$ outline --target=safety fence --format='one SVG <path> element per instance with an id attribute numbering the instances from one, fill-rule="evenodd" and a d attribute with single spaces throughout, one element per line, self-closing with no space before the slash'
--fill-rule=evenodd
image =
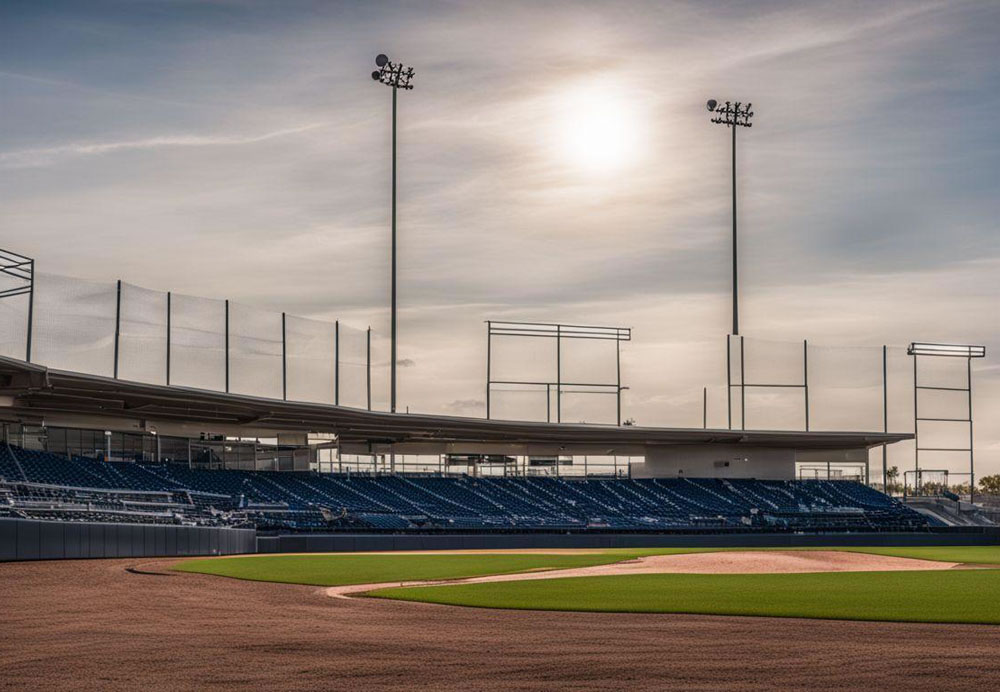
<path id="1" fill-rule="evenodd" d="M 371 408 L 371 330 L 353 328 L 338 321 L 329 322 L 269 311 L 231 301 L 152 290 L 121 281 L 102 282 L 34 272 L 31 292 L 0 299 L 0 355 L 29 360 L 54 368 L 154 384 L 174 385 L 287 400 L 337 404 L 357 408 Z"/>

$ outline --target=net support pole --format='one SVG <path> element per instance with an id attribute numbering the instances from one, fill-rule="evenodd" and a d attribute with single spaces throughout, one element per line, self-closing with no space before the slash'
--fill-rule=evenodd
<path id="1" fill-rule="evenodd" d="M 620 343 L 620 338 L 616 333 L 616 405 L 617 403 L 616 412 L 617 425 L 621 427 L 621 399 L 622 395 L 621 376 Z"/>
<path id="2" fill-rule="evenodd" d="M 557 423 L 561 423 L 561 325 L 557 325 L 556 334 L 557 356 L 557 379 L 556 386 L 557 390 L 556 403 Z M 558 460 L 557 462 L 557 475 L 558 473 Z"/>
<path id="3" fill-rule="evenodd" d="M 491 352 L 492 330 L 492 322 L 487 320 L 487 348 L 486 379 L 486 400 L 485 404 L 486 408 L 486 419 L 489 420 L 491 416 Z"/>
<path id="4" fill-rule="evenodd" d="M 226 298 L 225 303 L 225 387 L 226 394 L 230 392 L 230 311 L 229 300 Z"/>
<path id="5" fill-rule="evenodd" d="M 745 352 L 744 343 L 744 337 L 740 335 L 740 371 L 741 379 L 740 383 L 741 397 L 741 430 L 746 430 L 745 421 L 745 360 L 744 356 Z"/>
<path id="6" fill-rule="evenodd" d="M 371 397 L 371 327 L 369 326 L 366 333 L 366 392 L 367 408 L 370 412 L 372 408 Z"/>
<path id="7" fill-rule="evenodd" d="M 166 362 L 165 383 L 170 386 L 171 378 L 171 331 L 172 309 L 172 293 L 168 291 L 166 295 L 167 299 L 166 324 Z"/>
<path id="8" fill-rule="evenodd" d="M 887 346 L 883 344 L 882 355 L 883 393 L 883 432 L 888 433 L 888 419 L 887 421 L 888 409 L 887 376 Z M 883 492 L 889 494 L 887 483 L 887 445 L 884 441 L 881 446 L 882 460 L 882 470 Z"/>
<path id="9" fill-rule="evenodd" d="M 286 328 L 286 313 L 282 311 L 281 318 L 282 350 L 282 382 L 283 400 L 287 400 L 287 351 Z"/>
<path id="10" fill-rule="evenodd" d="M 728 429 L 732 430 L 732 389 L 731 348 L 731 336 L 727 335 L 726 357 L 727 369 L 727 383 L 726 387 L 727 403 Z"/>
<path id="11" fill-rule="evenodd" d="M 805 430 L 807 433 L 810 429 L 809 406 L 809 390 L 808 367 L 808 345 L 807 340 L 803 340 L 803 380 L 804 394 Z"/>
<path id="12" fill-rule="evenodd" d="M 707 386 L 703 388 L 703 429 L 707 429 Z"/>
<path id="13" fill-rule="evenodd" d="M 118 379 L 119 373 L 119 359 L 120 337 L 121 301 L 121 289 L 122 283 L 120 279 L 117 281 L 116 296 L 116 314 L 115 323 L 114 346 L 114 356 L 113 375 L 115 379 Z"/>
<path id="14" fill-rule="evenodd" d="M 31 362 L 32 354 L 33 309 L 34 301 L 35 275 L 35 267 L 34 260 L 30 260 L 30 281 L 28 295 L 27 332 L 26 337 L 26 362 Z"/>
<path id="15" fill-rule="evenodd" d="M 914 470 L 918 472 L 915 478 L 919 485 L 919 433 L 918 429 L 919 425 L 918 402 L 918 367 L 917 363 L 919 355 L 913 354 L 913 369 L 914 401 L 914 459 L 915 465 Z M 904 497 L 905 495 L 905 487 L 904 489 Z"/>
<path id="16" fill-rule="evenodd" d="M 972 391 L 971 364 L 971 357 L 967 357 L 967 384 L 969 431 L 969 451 L 970 485 L 970 503 L 974 503 L 975 491 L 974 458 L 973 410 Z"/>
<path id="17" fill-rule="evenodd" d="M 340 369 L 339 346 L 339 338 L 340 334 L 339 325 L 339 319 L 335 323 L 335 363 L 334 384 L 335 394 L 334 401 L 335 405 L 339 405 L 340 381 Z"/>

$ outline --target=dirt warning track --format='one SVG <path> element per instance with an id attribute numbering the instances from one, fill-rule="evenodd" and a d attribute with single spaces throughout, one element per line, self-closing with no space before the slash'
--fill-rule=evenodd
<path id="1" fill-rule="evenodd" d="M 169 573 L 170 561 L 107 560 L 0 564 L 3 595 L 0 605 L 0 689 L 201 689 L 212 686 L 283 690 L 343 689 L 374 690 L 447 689 L 493 690 L 576 689 L 702 689 L 875 688 L 950 689 L 992 686 L 1000 673 L 1000 627 L 799 620 L 740 617 L 532 612 L 440 607 L 394 601 L 326 598 L 324 589 L 175 573 L 171 578 L 147 572 Z M 128 566 L 139 566 L 144 574 L 126 573 Z"/>

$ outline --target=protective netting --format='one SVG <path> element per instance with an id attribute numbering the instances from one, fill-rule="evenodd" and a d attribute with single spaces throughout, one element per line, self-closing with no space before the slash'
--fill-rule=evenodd
<path id="1" fill-rule="evenodd" d="M 118 375 L 119 379 L 223 391 L 236 393 L 279 399 L 286 393 L 289 400 L 334 403 L 338 392 L 341 405 L 367 408 L 369 396 L 368 330 L 339 325 L 339 362 L 336 324 L 287 315 L 263 310 L 233 302 L 224 301 L 156 291 L 125 283 L 95 281 L 36 273 L 32 355 L 32 361 L 55 368 L 109 376 Z M 22 359 L 26 358 L 28 294 L 0 298 L 0 355 Z M 382 367 L 375 374 L 380 390 L 387 389 L 387 342 L 383 340 L 376 345 Z M 25 284 L 11 277 L 0 276 L 0 291 Z"/>
<path id="2" fill-rule="evenodd" d="M 147 289 L 123 282 L 121 288 L 121 311 L 119 345 L 119 378 L 157 384 L 166 384 L 167 354 L 167 293 Z"/>
<path id="3" fill-rule="evenodd" d="M 335 324 L 288 315 L 286 319 L 287 363 L 287 396 L 289 400 L 325 403 L 333 403 L 335 396 L 335 351 L 336 329 Z"/>
<path id="4" fill-rule="evenodd" d="M 617 341 L 610 339 L 561 339 L 561 378 L 563 382 L 607 384 L 613 385 L 617 383 Z"/>
<path id="5" fill-rule="evenodd" d="M 882 349 L 878 347 L 848 347 L 815 345 L 810 342 L 808 352 L 810 423 L 810 430 L 838 430 L 877 431 L 883 429 L 883 368 Z"/>
<path id="6" fill-rule="evenodd" d="M 806 383 L 808 387 L 808 428 L 814 431 L 852 430 L 857 431 L 882 431 L 887 423 L 889 431 L 904 432 L 913 431 L 913 361 L 904 348 L 887 348 L 884 355 L 882 347 L 831 346 L 817 343 L 787 342 L 729 336 L 730 407 L 733 427 L 760 430 L 804 430 L 806 426 Z M 928 410 L 955 412 L 957 408 L 946 397 L 920 391 L 920 406 L 932 399 L 938 399 Z M 956 377 L 946 365 L 934 363 L 927 379 L 954 384 Z M 921 359 L 921 381 L 925 362 L 957 359 L 926 359 Z M 711 416 L 718 415 L 710 402 Z M 888 407 L 888 421 L 884 412 Z"/>
<path id="7" fill-rule="evenodd" d="M 546 387 L 535 387 L 503 385 L 494 385 L 490 395 L 490 418 L 499 420 L 542 421 L 556 422 L 557 418 L 557 404 L 555 399 L 554 388 L 547 393 Z"/>
<path id="8" fill-rule="evenodd" d="M 559 404 L 562 423 L 615 424 L 617 421 L 617 400 L 613 389 L 597 394 L 595 390 L 577 391 L 582 388 L 571 388 L 562 392 Z"/>
<path id="9" fill-rule="evenodd" d="M 172 297 L 171 322 L 171 375 L 170 384 L 220 391 L 225 391 L 226 371 L 225 301 L 188 296 L 174 293 Z"/>
<path id="10" fill-rule="evenodd" d="M 739 390 L 734 390 L 734 398 L 739 400 L 734 402 L 734 416 L 745 403 L 746 412 L 745 425 L 746 429 L 759 430 L 803 430 L 805 425 L 804 388 L 746 388 L 745 400 L 739 398 Z"/>
<path id="11" fill-rule="evenodd" d="M 730 364 L 733 384 L 741 384 L 743 376 L 747 385 L 802 385 L 804 374 L 804 347 L 802 342 L 785 342 L 746 337 L 730 337 Z"/>
<path id="12" fill-rule="evenodd" d="M 785 342 L 738 336 L 729 336 L 729 363 L 731 383 L 742 387 L 732 387 L 730 392 L 732 411 L 733 427 L 762 430 L 803 430 L 805 423 L 805 400 L 806 356 L 804 342 Z"/>
<path id="13" fill-rule="evenodd" d="M 32 360 L 54 368 L 110 376 L 114 373 L 115 320 L 117 305 L 117 282 L 100 282 L 36 273 Z"/>
<path id="14" fill-rule="evenodd" d="M 367 350 L 368 336 L 367 331 L 339 324 L 339 344 L 338 353 L 339 375 L 339 405 L 357 408 L 367 408 L 368 388 L 368 359 Z"/>
<path id="15" fill-rule="evenodd" d="M 282 317 L 280 313 L 266 311 L 237 303 L 229 302 L 229 334 L 230 392 L 273 398 L 283 398 L 283 352 Z"/>
<path id="16" fill-rule="evenodd" d="M 388 338 L 377 338 L 376 334 L 372 333 L 371 356 L 370 370 L 371 374 L 371 401 L 373 410 L 388 411 L 390 407 L 390 362 L 391 344 Z"/>
<path id="17" fill-rule="evenodd" d="M 541 382 L 555 382 L 557 373 L 557 356 L 556 339 L 545 337 L 502 336 L 492 336 L 490 347 L 490 375 L 493 381 Z"/>
<path id="18" fill-rule="evenodd" d="M 0 299 L 0 355 L 12 358 L 25 359 L 27 346 L 27 321 L 29 297 L 24 294 Z M 8 276 L 0 274 L 0 291 L 23 284 Z"/>
<path id="19" fill-rule="evenodd" d="M 490 349 L 490 378 L 493 383 L 490 393 L 490 417 L 499 419 L 575 423 L 579 422 L 613 424 L 617 422 L 617 402 L 614 389 L 618 383 L 618 342 L 614 339 L 573 338 L 565 337 L 557 340 L 554 336 L 515 336 L 492 335 Z M 561 400 L 557 393 L 559 383 L 563 386 Z"/>

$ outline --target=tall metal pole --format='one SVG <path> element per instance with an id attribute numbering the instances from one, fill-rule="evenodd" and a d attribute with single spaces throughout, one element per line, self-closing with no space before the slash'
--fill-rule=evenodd
<path id="1" fill-rule="evenodd" d="M 703 388 L 703 429 L 707 429 L 707 386 Z"/>
<path id="2" fill-rule="evenodd" d="M 740 336 L 740 379 L 741 401 L 741 430 L 745 430 L 745 360 L 744 337 Z"/>
<path id="3" fill-rule="evenodd" d="M 709 112 L 716 116 L 712 118 L 711 123 L 724 125 L 731 128 L 732 148 L 731 154 L 732 160 L 732 283 L 733 305 L 732 316 L 733 320 L 732 329 L 732 335 L 739 335 L 738 290 L 738 254 L 737 231 L 737 163 L 736 150 L 737 140 L 736 131 L 738 127 L 752 127 L 751 119 L 754 115 L 751 103 L 743 104 L 738 101 L 734 103 L 728 101 L 721 105 L 714 99 L 710 99 L 706 105 Z"/>
<path id="4" fill-rule="evenodd" d="M 805 429 L 808 433 L 810 429 L 809 408 L 809 394 L 808 371 L 808 345 L 807 340 L 803 340 L 803 381 L 804 395 Z"/>
<path id="5" fill-rule="evenodd" d="M 172 309 L 172 293 L 168 291 L 167 296 L 166 336 L 166 384 L 170 386 L 171 372 L 170 374 L 171 364 L 171 331 Z"/>
<path id="6" fill-rule="evenodd" d="M 31 362 L 32 354 L 32 340 L 33 318 L 35 278 L 35 264 L 33 259 L 30 263 L 30 278 L 27 321 L 26 350 L 26 362 Z"/>
<path id="7" fill-rule="evenodd" d="M 732 347 L 731 336 L 727 336 L 727 347 L 726 351 L 727 361 L 727 383 L 726 387 L 727 401 L 727 413 L 728 429 L 732 430 L 732 376 L 731 355 Z"/>
<path id="8" fill-rule="evenodd" d="M 283 400 L 287 400 L 287 351 L 286 328 L 286 313 L 282 311 L 281 318 L 282 346 L 282 378 Z"/>
<path id="9" fill-rule="evenodd" d="M 396 208 L 397 150 L 396 139 L 397 117 L 397 88 L 395 83 L 392 88 L 392 159 L 391 228 L 391 383 L 390 412 L 396 412 L 397 386 L 396 382 L 397 352 L 397 265 Z"/>
<path id="10" fill-rule="evenodd" d="M 335 369 L 334 377 L 335 397 L 334 405 L 339 405 L 340 379 L 339 340 L 340 331 L 339 328 L 339 319 L 335 323 Z"/>
<path id="11" fill-rule="evenodd" d="M 119 354 L 120 332 L 121 310 L 121 291 L 122 283 L 120 279 L 117 281 L 116 304 L 116 315 L 114 341 L 114 357 L 113 375 L 116 380 L 119 374 Z"/>
<path id="12" fill-rule="evenodd" d="M 887 421 L 888 409 L 887 378 L 887 346 L 883 344 L 883 432 L 888 433 L 888 419 Z M 887 483 L 887 445 L 884 441 L 881 446 L 882 448 L 882 464 L 883 486 L 883 492 L 889 494 Z"/>
<path id="13" fill-rule="evenodd" d="M 487 344 L 487 361 L 486 384 L 486 419 L 490 420 L 491 410 L 491 351 L 492 329 L 492 325 L 491 321 L 487 321 L 487 329 L 488 333 Z"/>
<path id="14" fill-rule="evenodd" d="M 733 320 L 733 335 L 739 335 L 738 298 L 737 240 L 737 201 L 736 178 L 736 136 L 737 126 L 731 126 L 732 134 L 732 223 L 733 227 L 732 234 L 732 280 L 733 308 L 732 312 Z"/>
<path id="15" fill-rule="evenodd" d="M 391 62 L 385 54 L 379 54 L 374 61 L 378 69 L 371 73 L 372 79 L 392 88 L 392 135 L 391 226 L 391 316 L 390 411 L 395 413 L 397 401 L 397 243 L 396 232 L 397 220 L 396 197 L 397 165 L 397 89 L 412 89 L 414 70 L 399 63 Z"/>
<path id="16" fill-rule="evenodd" d="M 230 329 L 229 331 L 230 315 L 229 301 L 227 298 L 225 301 L 225 392 L 229 394 L 230 388 Z"/>
<path id="17" fill-rule="evenodd" d="M 557 324 L 557 355 L 557 394 L 556 398 L 557 406 L 557 423 L 561 423 L 561 340 L 561 326 Z M 556 461 L 557 472 L 558 474 L 558 460 Z"/>
<path id="18" fill-rule="evenodd" d="M 621 399 L 622 393 L 621 378 L 620 341 L 616 333 L 616 362 L 617 384 L 616 388 L 617 408 L 617 425 L 621 427 Z"/>
<path id="19" fill-rule="evenodd" d="M 366 343 L 366 385 L 367 407 L 369 411 L 372 409 L 371 396 L 371 327 L 369 326 L 367 330 Z"/>
<path id="20" fill-rule="evenodd" d="M 969 437 L 969 453 L 970 475 L 970 503 L 974 502 L 975 488 L 974 459 L 973 413 L 971 367 L 971 357 L 967 357 L 967 377 L 968 399 Z"/>

